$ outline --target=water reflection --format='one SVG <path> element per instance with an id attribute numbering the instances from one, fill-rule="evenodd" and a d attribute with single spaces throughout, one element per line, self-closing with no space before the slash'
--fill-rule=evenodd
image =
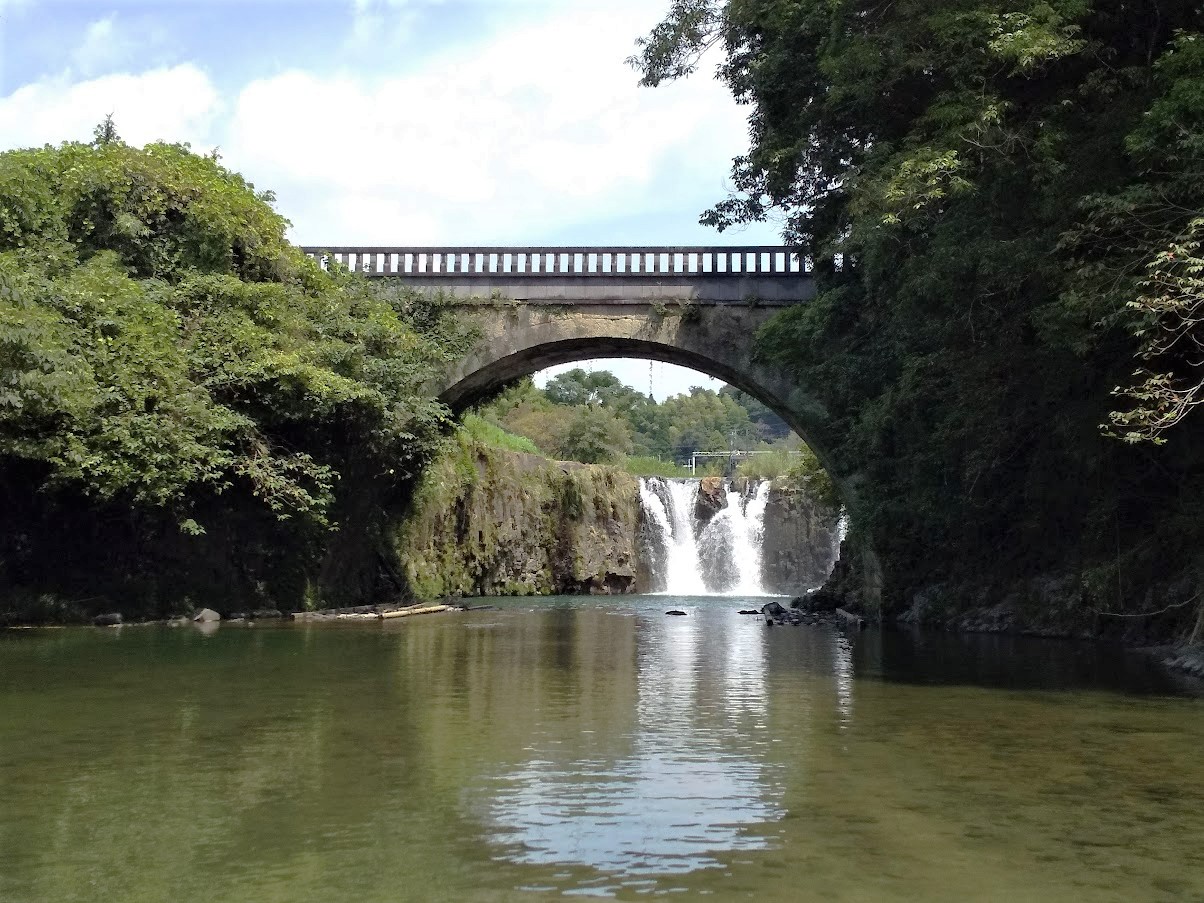
<path id="1" fill-rule="evenodd" d="M 0 632 L 0 901 L 40 901 L 287 900 L 291 903 L 546 900 L 550 893 L 633 896 L 678 891 L 726 900 L 1204 900 L 1204 704 L 1171 695 L 1177 685 L 1145 660 L 1100 647 L 1029 640 L 774 628 L 736 614 L 739 601 L 673 600 L 689 617 L 666 618 L 664 598 L 510 602 L 513 609 L 372 625 L 223 627 L 210 637 L 179 630 Z"/>
<path id="2" fill-rule="evenodd" d="M 836 681 L 837 705 L 840 716 L 840 725 L 843 730 L 851 726 L 853 718 L 854 686 L 854 675 L 853 648 L 850 639 L 841 633 L 834 632 L 832 636 L 833 654 L 833 669 Z"/>
<path id="3" fill-rule="evenodd" d="M 782 784 L 762 755 L 767 745 L 764 627 L 724 611 L 696 609 L 683 619 L 645 613 L 637 618 L 637 719 L 626 742 L 631 754 L 612 761 L 581 754 L 581 744 L 544 741 L 529 747 L 530 758 L 483 789 L 494 839 L 518 863 L 584 865 L 616 880 L 679 873 L 720 865 L 716 853 L 767 848 L 774 839 L 764 828 L 782 815 Z"/>

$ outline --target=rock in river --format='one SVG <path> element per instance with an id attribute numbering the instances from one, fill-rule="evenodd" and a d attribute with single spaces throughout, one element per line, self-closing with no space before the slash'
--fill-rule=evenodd
<path id="1" fill-rule="evenodd" d="M 220 620 L 221 616 L 215 611 L 205 607 L 193 616 L 193 621 L 201 623 L 215 622 Z"/>

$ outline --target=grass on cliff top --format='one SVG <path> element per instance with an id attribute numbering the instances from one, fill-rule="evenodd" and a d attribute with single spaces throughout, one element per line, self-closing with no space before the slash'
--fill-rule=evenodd
<path id="1" fill-rule="evenodd" d="M 687 477 L 691 476 L 689 468 L 671 463 L 652 456 L 635 456 L 626 458 L 621 465 L 622 469 L 636 477 Z"/>
<path id="2" fill-rule="evenodd" d="M 509 432 L 472 413 L 466 413 L 461 420 L 461 429 L 471 438 L 483 444 L 509 451 L 536 455 L 542 457 L 547 457 L 530 439 Z"/>

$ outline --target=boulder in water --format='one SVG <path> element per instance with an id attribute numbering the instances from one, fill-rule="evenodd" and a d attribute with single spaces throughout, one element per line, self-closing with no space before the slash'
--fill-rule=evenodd
<path id="1" fill-rule="evenodd" d="M 218 622 L 221 618 L 220 614 L 213 610 L 208 608 L 204 608 L 194 615 L 192 621 L 199 623 Z"/>
<path id="2" fill-rule="evenodd" d="M 665 613 L 666 615 L 671 616 L 686 616 L 686 612 L 678 610 L 670 610 Z"/>
<path id="3" fill-rule="evenodd" d="M 785 608 L 778 602 L 772 601 L 762 607 L 760 614 L 764 615 L 768 626 L 783 625 L 790 624 L 798 627 L 802 622 L 803 616 L 801 612 Z"/>
<path id="4" fill-rule="evenodd" d="M 98 614 L 93 620 L 94 626 L 120 626 L 123 622 L 123 617 L 119 612 Z"/>

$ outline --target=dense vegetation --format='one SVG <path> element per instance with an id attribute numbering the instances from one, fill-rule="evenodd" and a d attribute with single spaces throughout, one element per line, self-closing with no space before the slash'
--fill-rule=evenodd
<path id="1" fill-rule="evenodd" d="M 0 536 L 0 591 L 20 616 L 67 616 L 102 605 L 160 613 L 197 599 L 224 598 L 248 607 L 370 593 L 395 569 L 374 541 L 446 425 L 446 411 L 420 389 L 435 368 L 456 354 L 464 338 L 428 299 L 374 290 L 356 276 L 324 271 L 284 240 L 286 223 L 264 195 L 209 157 L 177 145 L 127 146 L 106 122 L 93 142 L 0 153 Z"/>
<path id="2" fill-rule="evenodd" d="M 944 599 L 937 614 L 999 597 L 990 590 L 1044 574 L 1071 575 L 1083 620 L 1170 608 L 1162 629 L 1189 629 L 1204 580 L 1204 414 L 1192 414 L 1202 396 L 1204 146 L 1204 10 L 1189 0 L 894 0 L 674 0 L 665 20 L 641 42 L 633 61 L 649 86 L 693 72 L 708 46 L 722 47 L 719 75 L 750 111 L 751 150 L 733 164 L 734 193 L 702 217 L 720 228 L 780 216 L 788 239 L 814 262 L 821 289 L 817 302 L 782 314 L 760 336 L 761 351 L 821 397 L 834 419 L 824 442 L 846 477 L 858 486 L 853 530 L 880 555 L 887 608 L 901 611 L 920 597 Z"/>
<path id="3" fill-rule="evenodd" d="M 698 387 L 660 402 L 628 386 L 608 371 L 591 372 L 578 368 L 553 377 L 541 391 L 528 377 L 509 387 L 464 420 L 474 437 L 494 446 L 538 453 L 557 459 L 618 466 L 636 476 L 690 476 L 691 470 L 685 466 L 696 451 L 724 456 L 698 459 L 696 475 L 729 475 L 734 463 L 738 475 L 756 479 L 773 479 L 798 488 L 807 487 L 816 499 L 835 508 L 841 507 L 833 485 L 810 449 L 769 408 L 730 385 L 717 391 Z M 738 459 L 728 456 L 734 450 L 756 452 L 755 456 Z"/>
<path id="4" fill-rule="evenodd" d="M 729 386 L 717 392 L 697 387 L 659 402 L 619 381 L 611 372 L 574 369 L 552 378 L 541 391 L 528 378 L 508 388 L 480 410 L 483 415 L 511 432 L 529 437 L 546 454 L 587 463 L 619 463 L 627 459 L 652 459 L 670 463 L 688 462 L 694 452 L 726 452 L 732 449 L 749 449 L 786 439 L 790 434 L 784 422 L 761 404 Z"/>

